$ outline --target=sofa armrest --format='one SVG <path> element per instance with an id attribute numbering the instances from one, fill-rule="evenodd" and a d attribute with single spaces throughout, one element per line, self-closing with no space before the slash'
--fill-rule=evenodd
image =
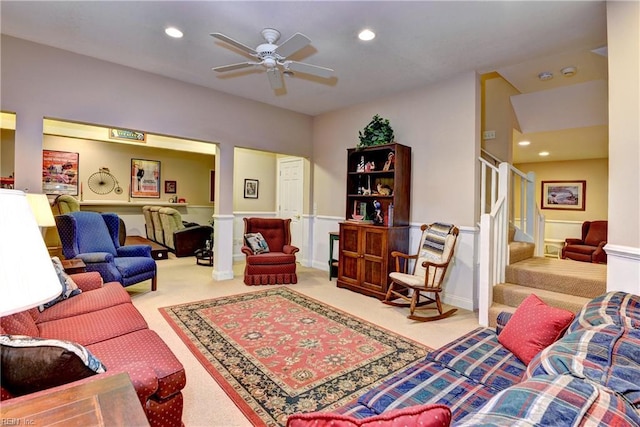
<path id="1" fill-rule="evenodd" d="M 93 272 L 77 273 L 69 275 L 73 280 L 83 292 L 88 291 L 99 289 L 103 286 L 103 281 L 101 276 L 98 272 L 94 271 Z"/>
<path id="2" fill-rule="evenodd" d="M 212 227 L 208 226 L 204 226 L 196 225 L 198 226 L 181 229 L 173 232 L 173 240 L 176 256 L 186 256 L 194 254 L 196 250 L 205 248 L 207 241 L 212 239 L 211 235 L 213 231 Z"/>
<path id="3" fill-rule="evenodd" d="M 147 400 L 157 392 L 159 385 L 157 375 L 154 369 L 146 363 L 138 362 L 132 362 L 125 365 L 118 367 L 117 372 L 126 372 L 129 376 L 143 408 L 147 408 Z"/>
<path id="4" fill-rule="evenodd" d="M 573 245 L 582 244 L 584 243 L 583 240 L 575 238 L 569 238 L 565 239 L 565 245 Z"/>
<path id="5" fill-rule="evenodd" d="M 248 256 L 254 255 L 253 251 L 247 246 L 242 246 L 241 251 L 243 253 Z"/>
<path id="6" fill-rule="evenodd" d="M 498 314 L 496 321 L 496 334 L 499 335 L 512 317 L 513 313 L 503 311 Z"/>
<path id="7" fill-rule="evenodd" d="M 294 254 L 298 252 L 299 252 L 299 248 L 291 245 L 284 245 L 283 248 L 283 253 L 288 254 Z"/>
<path id="8" fill-rule="evenodd" d="M 84 253 L 78 254 L 75 258 L 81 259 L 86 264 L 112 262 L 114 257 L 111 253 L 105 252 L 94 252 L 90 253 Z"/>
<path id="9" fill-rule="evenodd" d="M 117 248 L 117 252 L 119 257 L 151 257 L 151 246 L 149 245 L 139 244 L 141 245 L 128 245 Z"/>

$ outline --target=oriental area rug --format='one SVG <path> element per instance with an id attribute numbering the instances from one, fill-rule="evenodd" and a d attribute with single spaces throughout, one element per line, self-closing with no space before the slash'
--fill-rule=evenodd
<path id="1" fill-rule="evenodd" d="M 207 370 L 252 423 L 257 426 L 284 426 L 289 415 L 302 412 L 329 411 L 350 402 L 396 373 L 416 363 L 425 357 L 429 349 L 418 343 L 301 294 L 286 287 L 278 287 L 254 292 L 161 308 L 161 313 Z"/>

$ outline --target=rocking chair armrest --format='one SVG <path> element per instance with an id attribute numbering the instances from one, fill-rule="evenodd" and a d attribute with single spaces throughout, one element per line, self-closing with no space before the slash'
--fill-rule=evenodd
<path id="1" fill-rule="evenodd" d="M 411 255 L 407 254 L 397 251 L 392 251 L 391 254 L 392 257 L 396 258 L 401 257 L 399 258 L 410 259 L 417 259 L 418 257 L 418 255 Z"/>
<path id="2" fill-rule="evenodd" d="M 411 255 L 407 254 L 397 251 L 392 251 L 391 254 L 392 257 L 395 258 L 395 271 L 398 272 L 407 273 L 408 270 L 409 260 L 418 258 L 418 255 Z"/>
<path id="3" fill-rule="evenodd" d="M 425 261 L 422 263 L 422 267 L 427 268 L 431 266 L 431 267 L 442 268 L 447 267 L 449 263 L 449 261 L 447 261 L 443 263 L 437 263 L 430 261 Z"/>

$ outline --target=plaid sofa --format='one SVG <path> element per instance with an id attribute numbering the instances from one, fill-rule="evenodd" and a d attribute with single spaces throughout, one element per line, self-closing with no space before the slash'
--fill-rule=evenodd
<path id="1" fill-rule="evenodd" d="M 622 292 L 610 292 L 594 299 L 583 307 L 562 338 L 541 352 L 526 366 L 498 341 L 497 336 L 512 316 L 506 313 L 499 315 L 497 329 L 479 328 L 432 352 L 419 364 L 390 379 L 353 402 L 334 411 L 357 418 L 365 418 L 395 409 L 418 405 L 438 403 L 447 405 L 452 411 L 452 426 L 523 426 L 540 425 L 549 426 L 610 425 L 631 426 L 640 424 L 640 297 Z"/>

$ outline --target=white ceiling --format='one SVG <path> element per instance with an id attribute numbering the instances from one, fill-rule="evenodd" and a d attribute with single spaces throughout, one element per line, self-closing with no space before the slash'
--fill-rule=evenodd
<path id="1" fill-rule="evenodd" d="M 314 115 L 436 83 L 454 74 L 474 70 L 480 73 L 497 71 L 522 93 L 556 89 L 562 86 L 606 79 L 606 59 L 589 51 L 606 45 L 606 7 L 604 2 L 586 1 L 412 1 L 406 2 L 384 1 L 108 1 L 104 2 L 84 1 L 40 2 L 1 0 L 0 5 L 1 33 L 113 62 L 306 114 Z M 211 67 L 243 62 L 249 59 L 236 49 L 210 36 L 211 32 L 220 32 L 253 48 L 264 41 L 259 33 L 265 27 L 277 28 L 282 34 L 281 42 L 297 32 L 305 34 L 313 42 L 289 59 L 335 69 L 335 76 L 329 79 L 314 78 L 300 73 L 285 79 L 285 90 L 271 91 L 265 72 L 258 70 L 217 73 Z M 372 42 L 358 41 L 357 33 L 366 26 L 378 34 Z M 163 34 L 166 26 L 175 26 L 184 32 L 183 39 L 172 39 Z M 560 69 L 569 65 L 578 66 L 578 72 L 573 78 L 561 78 Z M 540 71 L 552 71 L 558 77 L 542 83 L 536 78 Z M 582 143 L 580 152 L 591 150 Z M 539 161 L 518 157 L 516 161 Z"/>

